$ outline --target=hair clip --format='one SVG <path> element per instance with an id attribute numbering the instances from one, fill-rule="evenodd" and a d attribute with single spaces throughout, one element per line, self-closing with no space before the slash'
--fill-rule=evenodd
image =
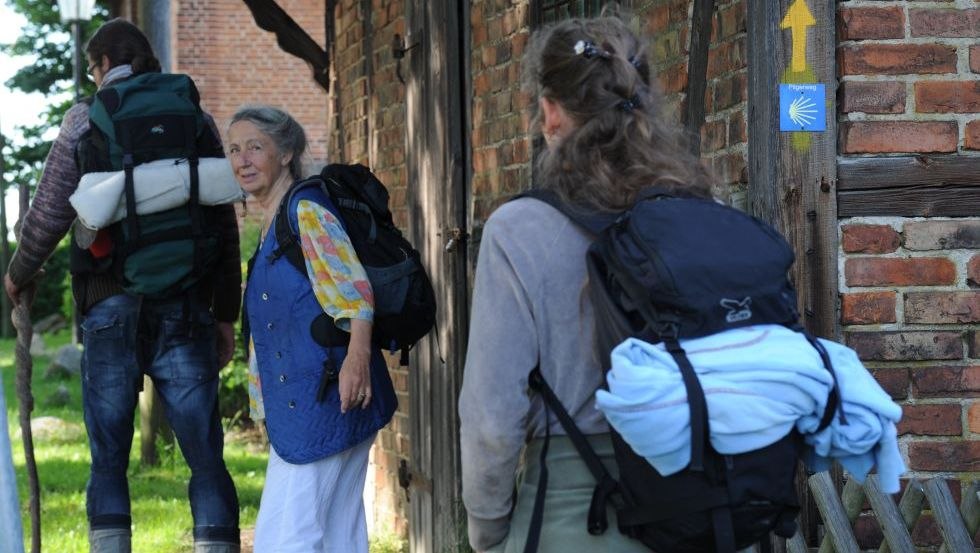
<path id="1" fill-rule="evenodd" d="M 598 48 L 594 42 L 587 40 L 578 40 L 574 46 L 574 50 L 577 55 L 583 55 L 585 58 L 590 59 L 594 57 L 599 56 L 604 58 L 609 57 L 609 53 Z"/>
<path id="2" fill-rule="evenodd" d="M 617 105 L 618 108 L 623 111 L 629 113 L 640 106 L 639 97 L 635 93 L 631 98 L 620 101 Z"/>

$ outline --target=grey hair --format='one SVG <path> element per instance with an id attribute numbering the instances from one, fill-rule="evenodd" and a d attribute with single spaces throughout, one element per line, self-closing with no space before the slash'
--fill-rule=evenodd
<path id="1" fill-rule="evenodd" d="M 246 121 L 253 123 L 261 132 L 269 136 L 281 153 L 291 153 L 292 157 L 289 163 L 289 169 L 291 176 L 295 179 L 303 178 L 303 157 L 307 148 L 307 141 L 304 129 L 290 114 L 278 108 L 267 105 L 249 105 L 241 108 L 232 116 L 229 127 L 237 122 Z"/>

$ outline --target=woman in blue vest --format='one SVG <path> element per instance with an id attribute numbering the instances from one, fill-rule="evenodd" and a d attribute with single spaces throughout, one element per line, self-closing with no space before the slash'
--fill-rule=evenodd
<path id="1" fill-rule="evenodd" d="M 272 446 L 255 534 L 255 552 L 367 552 L 367 531 L 362 497 L 370 447 L 378 430 L 389 422 L 398 402 L 380 349 L 371 342 L 373 299 L 371 287 L 333 204 L 317 186 L 293 186 L 302 176 L 302 158 L 307 146 L 304 130 L 289 114 L 270 106 L 241 108 L 233 117 L 227 133 L 227 154 L 240 186 L 255 198 L 263 213 L 260 244 L 252 261 L 244 297 L 249 331 L 250 396 L 253 419 L 264 419 Z M 277 240 L 276 217 L 286 217 L 305 261 L 305 272 L 290 263 Z"/>

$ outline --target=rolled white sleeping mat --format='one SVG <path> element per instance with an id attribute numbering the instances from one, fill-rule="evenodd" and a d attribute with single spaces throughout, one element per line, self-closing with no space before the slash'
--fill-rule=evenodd
<path id="1" fill-rule="evenodd" d="M 147 214 L 160 212 L 186 204 L 190 198 L 190 175 L 188 159 L 163 159 L 140 164 L 134 168 L 134 188 L 137 214 Z M 95 230 L 104 228 L 126 217 L 125 176 L 123 171 L 89 173 L 82 176 L 77 189 L 68 199 L 78 214 L 78 223 L 86 229 Z M 202 205 L 219 205 L 244 200 L 245 196 L 234 177 L 229 161 L 224 158 L 200 158 L 198 167 L 199 181 L 199 200 Z"/>

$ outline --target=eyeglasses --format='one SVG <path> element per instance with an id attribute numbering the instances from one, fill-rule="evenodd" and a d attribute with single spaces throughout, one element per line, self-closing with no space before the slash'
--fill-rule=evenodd
<path id="1" fill-rule="evenodd" d="M 94 69 L 99 65 L 94 62 L 92 62 L 87 66 L 86 73 L 89 76 L 94 78 Z"/>

